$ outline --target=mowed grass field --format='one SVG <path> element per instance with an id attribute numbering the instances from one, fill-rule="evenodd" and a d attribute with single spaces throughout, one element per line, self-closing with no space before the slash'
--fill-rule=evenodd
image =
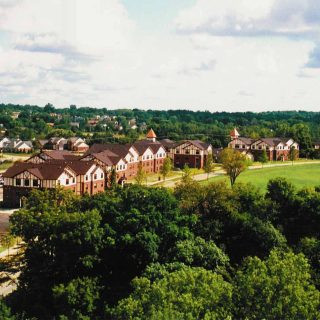
<path id="1" fill-rule="evenodd" d="M 308 164 L 304 165 L 300 165 L 276 167 L 256 169 L 252 170 L 247 170 L 239 176 L 236 182 L 249 183 L 249 182 L 258 187 L 263 191 L 265 191 L 267 186 L 268 181 L 273 178 L 280 177 L 285 178 L 292 183 L 298 188 L 320 186 L 320 164 Z M 207 184 L 208 182 L 219 181 L 225 181 L 229 183 L 228 177 L 224 176 L 219 176 L 211 178 L 207 181 L 202 181 L 201 184 Z"/>

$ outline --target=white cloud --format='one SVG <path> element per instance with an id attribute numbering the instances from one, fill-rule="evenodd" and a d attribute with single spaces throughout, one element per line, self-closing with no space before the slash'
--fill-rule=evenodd
<path id="1" fill-rule="evenodd" d="M 198 0 L 195 6 L 184 11 L 180 15 L 176 20 L 177 30 L 183 33 L 206 33 L 219 36 L 266 36 L 270 35 L 287 36 L 298 36 L 319 34 L 320 28 L 319 24 L 320 12 L 320 4 L 318 0 L 263 0 L 259 1 L 253 0 L 237 0 L 239 1 L 227 0 L 223 1 L 217 0 Z"/>
<path id="2" fill-rule="evenodd" d="M 152 33 L 138 28 L 136 22 L 131 20 L 120 0 L 20 0 L 14 1 L 0 0 L 0 32 L 5 31 L 9 38 L 5 45 L 0 43 L 0 93 L 4 102 L 39 104 L 50 102 L 58 106 L 67 106 L 71 104 L 97 106 L 159 108 L 184 108 L 220 110 L 274 109 L 317 105 L 317 91 L 320 83 L 317 66 L 318 52 L 312 40 L 312 35 L 317 32 L 317 13 L 312 11 L 316 5 L 316 1 L 282 0 L 224 0 L 198 0 L 195 6 L 182 12 L 174 23 L 181 32 Z M 292 40 L 291 35 L 300 33 L 299 41 Z M 287 37 L 270 37 L 280 33 Z M 267 29 L 269 36 L 263 34 Z M 312 64 L 308 63 L 310 55 Z"/>

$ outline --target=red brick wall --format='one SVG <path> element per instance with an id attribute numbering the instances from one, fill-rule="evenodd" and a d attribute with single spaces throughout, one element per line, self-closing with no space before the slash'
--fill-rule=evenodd
<path id="1" fill-rule="evenodd" d="M 160 159 L 155 159 L 154 162 L 154 172 L 160 172 L 161 169 L 163 165 L 164 159 L 162 158 Z"/>
<path id="2" fill-rule="evenodd" d="M 151 160 L 143 161 L 142 162 L 142 168 L 147 174 L 151 174 L 154 173 L 154 161 L 152 158 Z"/>
<path id="3" fill-rule="evenodd" d="M 204 157 L 200 155 L 190 155 L 178 154 L 174 154 L 174 166 L 177 167 L 182 168 L 186 165 L 187 165 L 191 168 L 203 168 L 204 164 Z"/>

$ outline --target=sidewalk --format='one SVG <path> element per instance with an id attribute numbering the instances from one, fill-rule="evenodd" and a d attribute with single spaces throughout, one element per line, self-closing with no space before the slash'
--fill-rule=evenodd
<path id="1" fill-rule="evenodd" d="M 9 278 L 9 279 L 0 285 L 0 297 L 5 296 L 16 290 L 18 278 L 20 274 L 20 272 L 18 272 L 14 274 L 9 274 L 4 272 L 0 272 L 0 277 Z M 9 248 L 9 256 L 8 253 L 8 249 L 7 249 L 0 253 L 0 260 L 15 255 L 18 251 L 20 247 L 20 245 L 16 245 L 14 246 Z"/>

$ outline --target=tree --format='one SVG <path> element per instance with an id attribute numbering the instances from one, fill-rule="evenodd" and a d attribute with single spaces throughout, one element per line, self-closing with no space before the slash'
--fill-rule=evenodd
<path id="1" fill-rule="evenodd" d="M 301 254 L 296 255 L 291 252 L 282 252 L 278 250 L 273 250 L 267 260 L 263 261 L 256 257 L 247 259 L 240 270 L 236 274 L 234 281 L 234 292 L 233 296 L 234 314 L 234 319 L 262 319 L 271 320 L 275 319 L 290 320 L 298 320 L 302 319 L 309 320 L 319 319 L 320 294 L 311 282 L 310 269 L 307 259 Z"/>
<path id="2" fill-rule="evenodd" d="M 167 176 L 170 172 L 172 169 L 172 161 L 168 156 L 164 161 L 162 166 L 160 170 L 160 172 L 162 175 L 164 180 L 165 180 Z"/>
<path id="3" fill-rule="evenodd" d="M 249 164 L 249 161 L 245 155 L 236 150 L 230 148 L 226 148 L 221 152 L 220 156 L 220 160 L 222 164 L 223 169 L 224 169 L 229 177 L 231 185 L 232 186 L 233 186 L 237 178 L 242 172 L 246 170 Z"/>
<path id="4" fill-rule="evenodd" d="M 117 176 L 115 168 L 112 168 L 110 175 L 109 182 L 110 182 L 110 186 L 111 188 L 115 188 L 117 185 Z"/>
<path id="5" fill-rule="evenodd" d="M 11 314 L 11 312 L 10 308 L 6 305 L 2 299 L 0 301 L 0 320 L 17 320 L 17 318 Z"/>
<path id="6" fill-rule="evenodd" d="M 129 319 L 154 320 L 161 319 L 176 320 L 219 319 L 227 319 L 231 320 L 231 304 L 232 286 L 223 280 L 222 276 L 201 268 L 193 268 L 185 267 L 180 270 L 170 273 L 165 274 L 163 278 L 152 282 L 147 278 L 144 277 L 135 279 L 133 282 L 134 291 L 129 297 L 120 301 L 118 305 L 111 312 L 113 319 Z"/>
<path id="7" fill-rule="evenodd" d="M 138 185 L 142 185 L 146 178 L 146 174 L 144 170 L 143 169 L 142 164 L 140 161 L 138 165 L 138 170 L 136 175 L 135 180 Z"/>
<path id="8" fill-rule="evenodd" d="M 183 263 L 186 265 L 194 267 L 202 267 L 209 270 L 214 271 L 222 271 L 227 267 L 229 263 L 229 259 L 227 255 L 212 241 L 206 241 L 200 237 L 197 237 L 193 239 L 189 239 L 177 242 L 175 248 L 173 248 L 171 254 L 173 258 L 173 261 Z"/>
<path id="9" fill-rule="evenodd" d="M 15 237 L 9 232 L 5 234 L 1 237 L 1 245 L 7 249 L 7 253 L 9 257 L 9 251 L 10 247 L 14 245 L 15 241 Z"/>
<path id="10" fill-rule="evenodd" d="M 55 307 L 56 311 L 59 315 L 59 319 L 88 319 L 88 320 L 93 318 L 96 310 L 97 302 L 100 297 L 100 292 L 101 288 L 97 279 L 93 278 L 83 277 L 85 278 L 77 278 L 72 280 L 66 284 L 63 283 L 55 286 L 52 290 L 55 301 Z"/>
<path id="11" fill-rule="evenodd" d="M 190 168 L 186 163 L 183 169 L 182 183 L 187 183 L 191 181 L 192 179 L 191 174 L 191 170 Z"/>
<path id="12" fill-rule="evenodd" d="M 297 161 L 298 155 L 298 150 L 295 149 L 295 147 L 291 147 L 290 149 L 289 158 L 291 162 L 292 160 L 292 166 L 294 162 L 296 159 Z"/>
<path id="13" fill-rule="evenodd" d="M 209 153 L 206 159 L 204 166 L 204 170 L 207 174 L 207 181 L 209 178 L 209 174 L 214 171 L 214 163 L 212 153 Z"/>
<path id="14" fill-rule="evenodd" d="M 262 166 L 262 168 L 264 164 L 268 162 L 269 159 L 268 158 L 266 150 L 263 150 L 259 157 L 259 162 L 261 162 Z"/>

